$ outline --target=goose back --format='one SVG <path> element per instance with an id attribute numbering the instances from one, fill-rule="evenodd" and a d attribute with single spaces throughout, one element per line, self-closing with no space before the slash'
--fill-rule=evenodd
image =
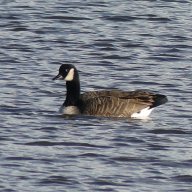
<path id="1" fill-rule="evenodd" d="M 162 95 L 140 90 L 127 92 L 126 91 L 114 90 L 110 90 L 106 91 L 94 91 L 81 94 L 81 102 L 79 106 L 80 110 L 82 114 L 101 116 L 110 117 L 131 117 L 132 114 L 140 112 L 143 109 L 147 108 L 152 108 L 165 102 L 164 100 L 163 102 L 163 95 Z"/>

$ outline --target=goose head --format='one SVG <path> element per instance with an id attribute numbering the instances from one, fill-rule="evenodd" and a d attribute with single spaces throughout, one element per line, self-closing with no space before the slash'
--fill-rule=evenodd
<path id="1" fill-rule="evenodd" d="M 58 79 L 62 79 L 66 81 L 66 87 L 67 91 L 66 98 L 61 108 L 66 107 L 64 108 L 74 106 L 76 110 L 75 111 L 73 107 L 72 113 L 71 111 L 71 107 L 69 111 L 66 112 L 67 114 L 70 111 L 70 115 L 71 113 L 76 114 L 78 110 L 79 112 L 78 106 L 80 95 L 80 84 L 79 77 L 77 69 L 73 65 L 69 64 L 62 64 L 59 69 L 59 73 L 52 79 L 54 80 Z M 67 110 L 69 109 L 64 109 Z M 65 113 L 65 110 L 64 112 Z"/>
<path id="2" fill-rule="evenodd" d="M 77 80 L 78 82 L 79 78 L 79 77 L 77 69 L 75 68 L 76 67 L 70 64 L 62 64 L 59 69 L 59 71 L 58 75 L 56 75 L 53 79 L 53 80 L 60 79 L 64 79 L 66 81 L 73 81 Z"/>

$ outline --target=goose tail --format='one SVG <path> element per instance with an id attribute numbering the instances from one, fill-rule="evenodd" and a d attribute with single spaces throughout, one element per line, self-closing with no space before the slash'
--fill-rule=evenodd
<path id="1" fill-rule="evenodd" d="M 156 94 L 154 97 L 154 101 L 151 107 L 149 108 L 153 108 L 161 105 L 166 103 L 168 100 L 166 96 L 161 94 Z"/>

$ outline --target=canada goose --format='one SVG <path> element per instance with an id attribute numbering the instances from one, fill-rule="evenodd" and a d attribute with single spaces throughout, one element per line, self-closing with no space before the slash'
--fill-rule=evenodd
<path id="1" fill-rule="evenodd" d="M 165 103 L 168 101 L 166 95 L 157 94 L 146 91 L 139 90 L 133 91 L 108 90 L 100 91 L 93 91 L 80 94 L 80 84 L 79 75 L 77 70 L 74 65 L 68 64 L 62 64 L 59 69 L 59 74 L 52 79 L 54 80 L 59 79 L 63 79 L 66 81 L 66 85 L 67 91 L 66 98 L 61 108 L 63 114 L 74 115 L 83 114 L 88 115 L 108 117 L 124 117 L 141 118 L 147 118 L 153 109 L 153 108 Z"/>

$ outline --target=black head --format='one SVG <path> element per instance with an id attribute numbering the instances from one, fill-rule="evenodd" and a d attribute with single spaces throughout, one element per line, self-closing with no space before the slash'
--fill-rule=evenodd
<path id="1" fill-rule="evenodd" d="M 64 79 L 66 81 L 72 81 L 76 79 L 78 79 L 78 74 L 77 70 L 73 65 L 69 64 L 62 64 L 59 69 L 59 71 L 58 75 L 53 78 L 53 80 L 60 79 Z"/>

